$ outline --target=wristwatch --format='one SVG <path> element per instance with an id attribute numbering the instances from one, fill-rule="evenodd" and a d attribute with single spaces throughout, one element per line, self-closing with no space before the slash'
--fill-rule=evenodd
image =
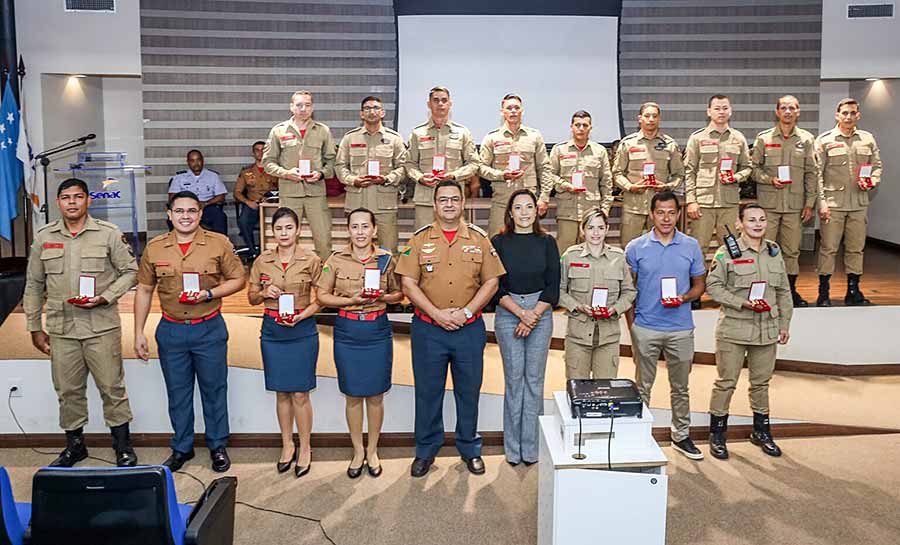
<path id="1" fill-rule="evenodd" d="M 473 314 L 468 308 L 464 307 L 463 306 L 462 310 L 467 320 L 468 320 L 472 319 L 474 315 Z"/>
<path id="2" fill-rule="evenodd" d="M 207 301 L 211 301 L 213 299 L 213 295 L 211 290 L 209 289 L 205 291 L 207 295 L 206 299 Z"/>

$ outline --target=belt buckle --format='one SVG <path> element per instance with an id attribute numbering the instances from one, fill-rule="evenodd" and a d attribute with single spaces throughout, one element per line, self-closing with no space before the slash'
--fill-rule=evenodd
<path id="1" fill-rule="evenodd" d="M 183 325 L 193 325 L 193 320 L 187 319 L 186 319 L 182 321 Z"/>

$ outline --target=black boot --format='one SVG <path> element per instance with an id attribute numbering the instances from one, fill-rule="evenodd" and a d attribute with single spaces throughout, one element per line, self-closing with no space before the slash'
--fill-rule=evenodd
<path id="1" fill-rule="evenodd" d="M 796 290 L 796 282 L 798 275 L 794 274 L 795 275 L 788 275 L 793 304 L 794 308 L 801 308 L 808 307 L 808 303 L 802 298 Z"/>
<path id="2" fill-rule="evenodd" d="M 751 443 L 760 447 L 765 454 L 775 457 L 781 456 L 782 452 L 780 448 L 776 445 L 771 434 L 768 414 L 754 413 L 753 416 L 754 420 L 753 427 L 753 431 L 750 436 Z"/>
<path id="3" fill-rule="evenodd" d="M 831 307 L 832 305 L 830 299 L 830 279 L 831 275 L 819 275 L 819 293 L 816 302 L 816 307 Z"/>
<path id="4" fill-rule="evenodd" d="M 113 438 L 113 448 L 116 454 L 116 462 L 118 467 L 132 467 L 137 465 L 137 456 L 131 445 L 129 423 L 126 422 L 118 426 L 111 427 L 110 431 Z"/>
<path id="5" fill-rule="evenodd" d="M 78 429 L 64 432 L 66 433 L 67 447 L 60 453 L 59 457 L 49 464 L 49 467 L 62 467 L 67 468 L 72 467 L 78 462 L 82 461 L 88 457 L 88 451 L 84 443 L 83 428 Z"/>
<path id="6" fill-rule="evenodd" d="M 847 275 L 848 281 L 847 291 L 844 300 L 846 306 L 867 306 L 871 304 L 871 301 L 867 299 L 859 289 L 860 275 L 851 273 Z"/>
<path id="7" fill-rule="evenodd" d="M 726 436 L 728 415 L 718 416 L 710 414 L 710 435 L 709 446 L 711 455 L 718 459 L 725 460 L 729 458 L 729 455 L 726 444 Z"/>

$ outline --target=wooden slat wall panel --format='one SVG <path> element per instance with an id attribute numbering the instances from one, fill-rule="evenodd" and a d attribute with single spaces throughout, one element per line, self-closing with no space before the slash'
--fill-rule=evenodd
<path id="1" fill-rule="evenodd" d="M 218 171 L 230 191 L 241 168 L 252 161 L 249 150 L 251 142 L 265 138 L 272 125 L 287 118 L 290 93 L 305 88 L 315 92 L 316 118 L 330 126 L 336 140 L 359 123 L 359 99 L 373 93 L 385 99 L 387 125 L 394 126 L 396 113 L 397 55 L 393 5 L 391 0 L 296 0 L 286 1 L 250 0 L 232 1 L 210 0 L 141 0 L 141 36 L 145 130 L 144 134 L 146 163 L 154 168 L 147 180 L 148 233 L 151 237 L 165 230 L 164 211 L 168 181 L 175 172 L 186 168 L 185 153 L 193 147 L 203 150 L 207 166 Z M 230 236 L 237 242 L 237 226 L 233 207 L 228 206 Z"/>
<path id="2" fill-rule="evenodd" d="M 706 125 L 706 103 L 709 95 L 720 92 L 731 96 L 734 108 L 733 124 L 751 140 L 756 133 L 774 124 L 774 101 L 783 94 L 795 94 L 802 103 L 801 126 L 814 131 L 818 124 L 821 28 L 821 0 L 754 0 L 709 2 L 702 0 L 649 1 L 644 0 L 623 0 L 620 36 L 620 73 L 622 112 L 626 133 L 637 130 L 638 105 L 649 100 L 659 102 L 663 109 L 663 129 L 683 146 L 693 131 Z"/>

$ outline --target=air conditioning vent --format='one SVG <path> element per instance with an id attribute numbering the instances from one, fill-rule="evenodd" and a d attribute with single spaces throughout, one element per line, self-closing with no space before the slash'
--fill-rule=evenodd
<path id="1" fill-rule="evenodd" d="M 847 9 L 847 15 L 848 19 L 865 18 L 893 18 L 894 14 L 894 3 L 881 3 L 879 4 L 848 4 Z"/>
<path id="2" fill-rule="evenodd" d="M 65 11 L 70 12 L 93 12 L 116 13 L 116 4 L 115 0 L 65 0 Z"/>

